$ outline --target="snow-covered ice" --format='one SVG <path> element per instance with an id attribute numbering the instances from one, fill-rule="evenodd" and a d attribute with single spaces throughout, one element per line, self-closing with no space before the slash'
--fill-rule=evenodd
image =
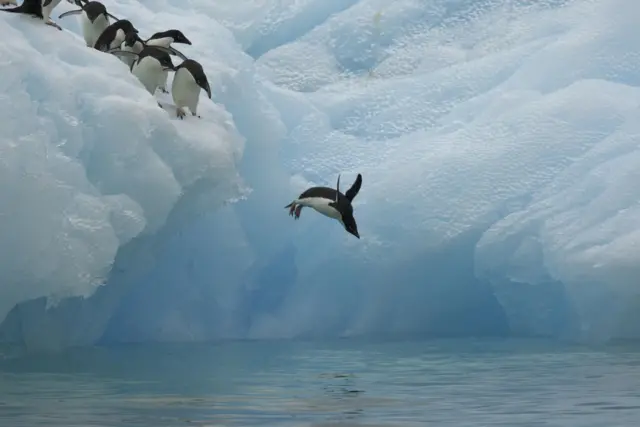
<path id="1" fill-rule="evenodd" d="M 2 111 L 0 209 L 1 221 L 0 318 L 19 302 L 0 330 L 1 338 L 35 347 L 136 340 L 192 340 L 313 336 L 498 334 L 539 335 L 596 340 L 637 337 L 638 276 L 638 199 L 640 85 L 639 4 L 623 0 L 550 0 L 539 2 L 508 0 L 316 0 L 235 2 L 231 1 L 105 0 L 111 14 L 129 19 L 145 34 L 177 27 L 194 43 L 178 49 L 204 64 L 213 90 L 213 103 L 201 96 L 202 120 L 179 121 L 158 106 L 116 58 L 85 48 L 73 17 L 58 21 L 67 31 L 59 32 L 19 17 L 1 15 Z M 333 186 L 338 173 L 350 183 L 359 171 L 365 180 L 354 207 L 362 240 L 347 234 L 338 224 L 308 210 L 294 223 L 283 207 L 309 184 Z M 57 301 L 66 296 L 79 296 L 52 306 L 35 297 Z M 71 7 L 61 4 L 54 17 Z"/>

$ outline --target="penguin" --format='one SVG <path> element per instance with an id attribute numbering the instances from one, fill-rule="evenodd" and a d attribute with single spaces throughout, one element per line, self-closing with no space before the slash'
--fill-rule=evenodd
<path id="1" fill-rule="evenodd" d="M 109 17 L 118 22 L 116 17 L 107 12 L 106 8 L 100 1 L 90 1 L 84 0 L 84 5 L 82 0 L 67 0 L 68 2 L 76 4 L 80 9 L 68 11 L 60 15 L 58 19 L 73 15 L 81 15 L 81 26 L 86 45 L 88 47 L 93 47 L 98 38 L 110 24 Z"/>
<path id="2" fill-rule="evenodd" d="M 175 29 L 155 33 L 144 42 L 149 45 L 169 47 L 173 43 L 179 43 L 183 44 L 192 45 L 191 41 L 179 30 Z"/>
<path id="3" fill-rule="evenodd" d="M 106 52 L 113 49 L 120 48 L 127 35 L 131 33 L 138 33 L 138 31 L 129 20 L 123 19 L 110 24 L 99 36 L 94 44 L 94 48 L 101 51 Z"/>
<path id="4" fill-rule="evenodd" d="M 176 70 L 168 50 L 155 46 L 145 46 L 139 54 L 130 51 L 118 50 L 109 52 L 116 55 L 133 56 L 134 59 L 130 67 L 131 72 L 135 75 L 149 93 L 153 96 L 158 86 L 159 76 L 164 70 Z"/>
<path id="5" fill-rule="evenodd" d="M 201 118 L 197 114 L 197 107 L 199 101 L 200 89 L 204 89 L 207 93 L 209 100 L 212 96 L 208 80 L 202 66 L 197 61 L 190 59 L 185 59 L 176 69 L 172 84 L 172 97 L 176 107 L 176 114 L 178 118 L 183 119 L 186 115 L 184 108 L 186 107 L 190 110 L 192 115 Z"/>
<path id="6" fill-rule="evenodd" d="M 39 18 L 43 20 L 45 24 L 56 28 L 61 31 L 63 29 L 51 19 L 51 13 L 56 6 L 62 1 L 60 0 L 24 0 L 22 4 L 10 9 L 0 9 L 1 11 L 29 15 L 35 18 Z M 10 4 L 8 2 L 2 5 Z"/>
<path id="7" fill-rule="evenodd" d="M 140 38 L 137 33 L 130 32 L 126 35 L 125 39 L 118 50 L 121 51 L 127 51 L 132 52 L 136 54 L 140 54 L 145 46 L 143 41 Z M 132 55 L 121 55 L 120 58 L 130 69 L 133 62 L 138 58 Z"/>
<path id="8" fill-rule="evenodd" d="M 192 45 L 191 41 L 179 30 L 175 29 L 155 33 L 150 38 L 145 41 L 145 45 L 156 46 L 162 46 L 168 48 L 172 48 L 171 43 L 178 43 Z M 159 89 L 164 93 L 168 93 L 166 87 L 166 83 L 168 76 L 168 72 L 164 72 L 160 82 Z M 187 58 L 177 50 L 173 49 L 175 53 L 173 54 L 182 58 L 180 59 L 186 60 Z"/>
<path id="9" fill-rule="evenodd" d="M 300 196 L 285 207 L 285 209 L 289 209 L 289 215 L 294 217 L 296 220 L 300 217 L 301 209 L 305 206 L 312 208 L 318 212 L 330 218 L 338 220 L 344 227 L 347 232 L 360 239 L 356 221 L 353 215 L 353 211 L 352 202 L 359 192 L 362 184 L 362 177 L 359 173 L 355 181 L 349 190 L 343 195 L 340 191 L 340 175 L 338 176 L 336 189 L 325 187 L 312 187 L 300 194 Z"/>

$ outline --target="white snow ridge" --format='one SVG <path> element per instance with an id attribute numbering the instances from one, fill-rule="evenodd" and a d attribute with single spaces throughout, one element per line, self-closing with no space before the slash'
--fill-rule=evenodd
<path id="1" fill-rule="evenodd" d="M 161 109 L 117 58 L 85 47 L 74 18 L 57 21 L 67 31 L 59 31 L 28 18 L 0 13 L 1 62 L 0 205 L 0 320 L 0 341 L 19 342 L 32 349 L 131 341 L 201 341 L 224 338 L 327 337 L 362 335 L 519 335 L 602 341 L 639 337 L 640 211 L 640 48 L 639 3 L 628 0 L 394 0 L 209 1 L 205 0 L 104 0 L 111 13 L 131 20 L 145 37 L 157 31 L 179 28 L 194 44 L 175 48 L 203 64 L 213 91 L 213 102 L 201 97 L 198 119 L 190 116 L 183 122 Z M 294 222 L 283 207 L 309 185 L 334 185 L 339 172 L 346 184 L 362 172 L 363 186 L 353 205 L 361 240 L 349 235 L 338 224 L 308 210 Z M 72 7 L 62 2 L 53 18 Z M 47 307 L 42 296 L 61 303 Z"/>
<path id="2" fill-rule="evenodd" d="M 159 108 L 155 100 L 116 57 L 87 48 L 74 34 L 57 31 L 32 18 L 3 13 L 0 20 L 1 45 L 0 114 L 2 125 L 0 136 L 0 235 L 3 243 L 0 247 L 0 319 L 18 302 L 41 296 L 58 298 L 77 295 L 89 296 L 105 281 L 118 249 L 137 236 L 157 232 L 180 201 L 181 195 L 199 180 L 230 181 L 236 176 L 235 163 L 244 141 L 234 128 L 229 114 L 221 107 L 211 102 L 201 102 L 202 120 L 188 119 L 183 122 Z"/>

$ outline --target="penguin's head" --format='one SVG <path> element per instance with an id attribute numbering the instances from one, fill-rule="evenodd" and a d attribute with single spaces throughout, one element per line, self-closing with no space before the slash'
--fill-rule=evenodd
<path id="1" fill-rule="evenodd" d="M 127 32 L 125 36 L 124 45 L 128 47 L 133 47 L 135 44 L 139 39 L 137 33 L 133 32 Z"/>
<path id="2" fill-rule="evenodd" d="M 91 10 L 92 14 L 91 16 L 88 11 L 87 14 L 92 23 L 99 17 L 102 16 L 108 23 L 109 21 L 109 15 L 104 5 L 98 2 L 93 2 L 95 3 Z"/>
<path id="3" fill-rule="evenodd" d="M 210 86 L 206 75 L 204 71 L 202 66 L 196 61 L 191 59 L 187 59 L 180 65 L 189 71 L 193 77 L 197 85 L 207 92 L 209 99 L 213 98 L 212 97 Z"/>
<path id="4" fill-rule="evenodd" d="M 183 44 L 192 45 L 191 41 L 179 30 L 173 29 L 168 31 L 167 32 L 167 36 L 172 37 L 174 41 L 172 42 L 176 43 L 180 43 Z"/>
<path id="5" fill-rule="evenodd" d="M 183 44 L 192 45 L 191 41 L 179 30 L 175 29 L 154 33 L 147 41 L 162 39 L 170 39 L 172 43 L 179 43 Z"/>
<path id="6" fill-rule="evenodd" d="M 173 63 L 172 64 L 171 56 L 167 54 L 165 55 L 159 55 L 157 58 L 164 71 L 175 71 L 175 67 Z"/>
<path id="7" fill-rule="evenodd" d="M 342 222 L 346 231 L 351 234 L 360 239 L 360 237 L 356 221 L 353 215 L 353 209 L 350 204 L 345 206 L 341 210 L 341 214 Z"/>
<path id="8" fill-rule="evenodd" d="M 207 95 L 210 100 L 212 96 L 211 91 L 206 75 L 205 76 L 203 72 L 202 77 L 196 78 L 196 82 L 202 89 L 206 91 Z"/>
<path id="9" fill-rule="evenodd" d="M 129 20 L 123 20 L 125 19 L 118 21 L 117 24 L 121 26 L 121 28 L 126 34 L 131 33 L 139 34 L 137 33 L 139 32 Z"/>

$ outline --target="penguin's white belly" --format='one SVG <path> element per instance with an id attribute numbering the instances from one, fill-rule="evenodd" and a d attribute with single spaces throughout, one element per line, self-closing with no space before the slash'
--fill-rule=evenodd
<path id="1" fill-rule="evenodd" d="M 145 57 L 133 66 L 132 72 L 149 92 L 153 95 L 158 86 L 159 77 L 162 73 L 162 67 L 158 61 L 154 58 L 149 57 Z"/>
<path id="2" fill-rule="evenodd" d="M 153 46 L 161 46 L 166 48 L 170 47 L 171 43 L 173 42 L 173 38 L 171 37 L 164 37 L 162 38 L 154 39 L 147 41 L 146 45 Z"/>
<path id="3" fill-rule="evenodd" d="M 172 97 L 177 108 L 188 107 L 192 113 L 197 114 L 197 107 L 201 88 L 197 84 L 189 71 L 181 67 L 175 74 L 172 84 Z"/>
<path id="4" fill-rule="evenodd" d="M 84 12 L 80 14 L 80 21 L 84 39 L 88 47 L 93 47 L 98 38 L 102 33 L 109 25 L 107 18 L 102 15 L 96 18 L 96 20 L 92 23 Z"/>
<path id="5" fill-rule="evenodd" d="M 166 84 L 168 77 L 169 72 L 163 70 L 160 75 L 158 83 L 158 87 L 165 88 L 166 88 Z"/>
<path id="6" fill-rule="evenodd" d="M 337 220 L 341 222 L 341 216 L 339 212 L 335 208 L 329 205 L 334 201 L 328 199 L 316 197 L 309 198 L 299 199 L 297 203 L 304 206 L 312 208 L 318 212 L 326 216 Z"/>
<path id="7" fill-rule="evenodd" d="M 62 0 L 52 0 L 52 2 L 48 5 L 43 7 L 42 10 L 43 18 L 44 22 L 48 22 L 50 19 L 51 14 L 53 10 L 61 1 Z"/>
<path id="8" fill-rule="evenodd" d="M 115 49 L 116 48 L 120 48 L 126 37 L 125 33 L 122 29 L 118 29 L 114 37 L 109 46 L 109 50 Z"/>
<path id="9" fill-rule="evenodd" d="M 132 46 L 128 46 L 123 42 L 120 48 L 121 50 L 131 52 L 138 54 L 142 51 L 143 47 L 141 43 L 137 42 Z M 123 63 L 124 62 L 129 68 L 137 58 L 132 56 L 126 55 L 125 57 L 124 55 L 119 57 Z"/>

